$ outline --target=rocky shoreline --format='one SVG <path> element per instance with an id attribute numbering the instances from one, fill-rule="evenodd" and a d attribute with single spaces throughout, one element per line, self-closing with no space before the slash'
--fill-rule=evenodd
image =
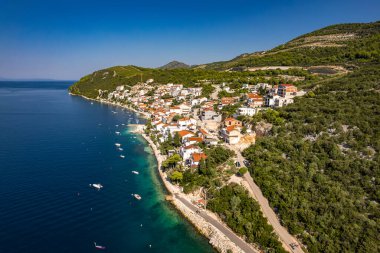
<path id="1" fill-rule="evenodd" d="M 164 185 L 167 191 L 169 192 L 174 196 L 171 199 L 172 204 L 180 211 L 182 215 L 186 217 L 197 229 L 199 232 L 209 239 L 209 243 L 218 251 L 224 253 L 230 252 L 237 253 L 243 253 L 245 252 L 241 249 L 233 242 L 220 231 L 195 212 L 192 211 L 177 198 L 175 196 L 179 194 L 184 195 L 179 188 L 170 183 L 166 174 L 160 168 L 163 160 L 157 148 L 157 147 L 149 137 L 143 133 L 141 133 L 142 137 L 147 141 L 152 149 L 157 161 L 158 169 L 159 174 Z"/>

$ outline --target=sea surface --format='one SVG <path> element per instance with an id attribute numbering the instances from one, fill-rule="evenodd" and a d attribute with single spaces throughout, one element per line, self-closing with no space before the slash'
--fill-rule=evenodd
<path id="1" fill-rule="evenodd" d="M 156 162 L 146 142 L 139 136 L 129 132 L 128 123 L 143 123 L 143 119 L 132 112 L 108 105 L 91 102 L 82 98 L 68 95 L 67 88 L 73 82 L 0 82 L 0 253 L 16 253 L 103 252 L 176 252 L 180 253 L 193 252 L 215 252 L 212 248 L 174 208 L 164 200 L 164 192 L 157 174 Z M 89 187 L 93 183 L 100 183 L 105 187 L 99 190 Z M 103 251 L 95 249 L 94 242 L 107 248 Z M 140 202 L 132 197 L 133 192 L 142 195 Z M 117 149 L 114 143 L 122 143 L 123 152 Z M 139 175 L 131 174 L 132 169 L 139 171 Z"/>

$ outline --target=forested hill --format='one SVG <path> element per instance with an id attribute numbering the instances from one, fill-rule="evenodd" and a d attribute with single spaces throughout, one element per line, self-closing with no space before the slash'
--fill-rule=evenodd
<path id="1" fill-rule="evenodd" d="M 363 23 L 343 24 L 333 25 L 298 37 L 269 51 L 243 54 L 229 61 L 218 62 L 196 66 L 198 68 L 213 69 L 222 70 L 239 67 L 281 66 L 301 66 L 326 65 L 352 65 L 376 61 L 379 57 L 380 25 L 380 21 L 372 23 Z"/>

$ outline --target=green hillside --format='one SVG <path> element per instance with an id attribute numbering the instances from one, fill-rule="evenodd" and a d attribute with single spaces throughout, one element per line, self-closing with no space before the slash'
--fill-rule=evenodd
<path id="1" fill-rule="evenodd" d="M 298 235 L 307 246 L 310 252 L 380 252 L 379 233 L 380 227 L 380 81 L 380 64 L 362 68 L 342 78 L 328 81 L 314 90 L 315 96 L 299 98 L 295 103 L 280 110 L 280 115 L 286 123 L 274 127 L 270 135 L 260 139 L 256 144 L 245 150 L 244 154 L 252 163 L 250 170 L 253 176 L 272 206 L 278 211 L 280 219 L 292 234 Z"/>
<path id="2" fill-rule="evenodd" d="M 228 82 L 233 88 L 237 87 L 243 83 L 250 83 L 254 84 L 258 82 L 268 82 L 272 84 L 277 84 L 288 81 L 280 75 L 289 75 L 303 77 L 304 81 L 294 82 L 299 86 L 306 86 L 319 79 L 307 71 L 298 69 L 280 70 L 266 70 L 254 72 L 231 72 L 197 69 L 154 69 L 131 66 L 118 66 L 97 71 L 82 78 L 69 89 L 71 93 L 84 96 L 95 99 L 98 95 L 98 89 L 112 91 L 119 85 L 123 85 L 132 86 L 141 81 L 145 81 L 149 79 L 154 79 L 155 84 L 178 83 L 182 83 L 188 87 L 200 86 L 204 87 L 206 96 L 212 89 L 211 83 L 215 83 L 219 84 L 223 82 Z"/>
<path id="3" fill-rule="evenodd" d="M 380 56 L 380 21 L 373 23 L 341 24 L 327 27 L 301 36 L 294 39 L 269 51 L 249 54 L 244 54 L 229 61 L 212 63 L 198 66 L 196 68 L 217 69 L 221 70 L 235 67 L 276 66 L 300 66 L 325 65 L 346 65 L 366 63 L 376 61 Z"/>

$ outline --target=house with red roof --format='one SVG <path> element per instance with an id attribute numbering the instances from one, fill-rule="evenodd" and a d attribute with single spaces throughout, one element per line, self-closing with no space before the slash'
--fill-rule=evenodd
<path id="1" fill-rule="evenodd" d="M 195 153 L 201 153 L 202 151 L 203 150 L 199 147 L 194 145 L 190 145 L 186 146 L 182 146 L 180 149 L 180 154 L 183 159 L 184 160 L 186 164 L 188 164 L 190 163 L 189 160 L 190 159 L 192 154 Z"/>
<path id="2" fill-rule="evenodd" d="M 191 145 L 201 143 L 203 142 L 203 138 L 202 137 L 198 137 L 192 136 L 193 137 L 189 137 L 183 138 L 183 143 L 186 145 Z"/>
<path id="3" fill-rule="evenodd" d="M 284 97 L 288 95 L 292 95 L 290 94 L 295 93 L 297 92 L 297 87 L 293 86 L 295 85 L 289 84 L 280 84 L 278 87 L 278 95 L 282 97 Z"/>
<path id="4" fill-rule="evenodd" d="M 196 135 L 192 132 L 187 130 L 180 130 L 182 131 L 178 131 L 178 133 L 181 139 L 183 139 L 189 137 L 195 136 Z"/>
<path id="5" fill-rule="evenodd" d="M 263 106 L 264 102 L 264 98 L 260 95 L 256 93 L 251 93 L 247 94 L 247 104 L 251 107 L 259 107 Z"/>
<path id="6" fill-rule="evenodd" d="M 186 117 L 185 117 L 181 119 L 179 119 L 177 123 L 180 129 L 183 130 L 187 128 L 188 126 L 192 125 L 196 125 L 197 121 L 194 119 Z"/>
<path id="7" fill-rule="evenodd" d="M 242 122 L 234 118 L 230 117 L 228 119 L 227 117 L 224 121 L 225 128 L 226 127 L 233 126 L 241 127 L 242 126 Z"/>
<path id="8" fill-rule="evenodd" d="M 178 106 L 174 106 L 170 107 L 170 113 L 172 113 L 181 114 L 182 112 L 181 108 Z"/>
<path id="9" fill-rule="evenodd" d="M 191 155 L 190 162 L 191 166 L 195 166 L 199 165 L 200 160 L 202 159 L 206 159 L 207 157 L 207 155 L 203 153 L 194 153 Z"/>
<path id="10" fill-rule="evenodd" d="M 240 129 L 239 127 L 235 126 L 229 126 L 221 130 L 221 135 L 225 142 L 231 144 L 238 144 L 240 141 L 241 136 Z"/>

